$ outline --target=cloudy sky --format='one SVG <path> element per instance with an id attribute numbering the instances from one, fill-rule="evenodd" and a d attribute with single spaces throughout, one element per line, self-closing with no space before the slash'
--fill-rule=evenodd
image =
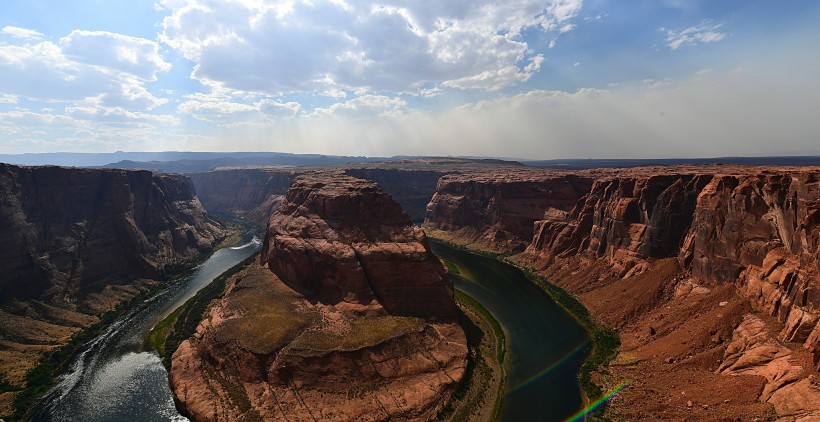
<path id="1" fill-rule="evenodd" d="M 63 151 L 271 151 L 352 155 L 478 155 L 542 159 L 559 158 L 692 157 L 820 154 L 820 2 L 813 0 L 417 0 L 354 1 L 350 0 L 70 0 L 29 0 L 0 2 L 0 153 Z"/>

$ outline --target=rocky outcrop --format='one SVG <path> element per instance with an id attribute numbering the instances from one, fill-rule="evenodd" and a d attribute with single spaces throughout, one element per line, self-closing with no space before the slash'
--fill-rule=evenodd
<path id="1" fill-rule="evenodd" d="M 541 258 L 545 262 L 549 262 L 551 257 L 569 256 L 583 254 L 606 260 L 620 278 L 645 271 L 648 258 L 663 258 L 677 255 L 690 224 L 699 192 L 712 176 L 689 174 L 671 174 L 657 175 L 651 174 L 642 176 L 627 176 L 607 177 L 596 180 L 588 194 L 570 213 L 562 214 L 545 210 L 544 218 L 534 223 L 534 236 L 525 253 Z"/>
<path id="2" fill-rule="evenodd" d="M 370 308 L 383 309 L 393 315 L 413 315 L 429 317 L 451 318 L 456 315 L 452 286 L 441 263 L 432 253 L 422 230 L 414 226 L 398 204 L 373 182 L 337 174 L 331 175 L 304 175 L 296 179 L 288 192 L 286 201 L 271 217 L 261 259 L 284 281 L 308 297 L 317 299 L 323 303 L 354 308 L 366 313 Z"/>
<path id="3" fill-rule="evenodd" d="M 157 279 L 180 270 L 185 263 L 210 249 L 224 234 L 222 228 L 208 217 L 195 195 L 191 181 L 183 176 L 154 174 L 146 171 L 97 170 L 51 167 L 20 167 L 0 164 L 0 230 L 5 235 L 0 251 L 0 268 L 4 269 L 0 283 L 0 298 L 42 299 L 52 303 L 71 303 L 108 285 L 125 284 L 138 278 Z"/>
<path id="4" fill-rule="evenodd" d="M 452 284 L 440 261 L 431 253 L 423 231 L 413 226 L 401 207 L 373 182 L 334 173 L 316 173 L 296 177 L 284 203 L 270 218 L 260 265 L 249 267 L 231 280 L 224 296 L 211 310 L 192 338 L 182 343 L 173 356 L 170 374 L 172 389 L 180 407 L 195 420 L 425 420 L 433 417 L 461 381 L 466 367 L 466 336 L 456 321 Z"/>
<path id="5" fill-rule="evenodd" d="M 196 187 L 197 195 L 205 208 L 211 213 L 224 214 L 240 217 L 261 226 L 265 226 L 270 215 L 282 202 L 295 173 L 293 169 L 228 169 L 188 174 Z"/>

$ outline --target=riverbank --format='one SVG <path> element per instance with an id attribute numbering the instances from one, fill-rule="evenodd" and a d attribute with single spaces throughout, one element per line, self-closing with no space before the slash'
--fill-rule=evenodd
<path id="1" fill-rule="evenodd" d="M 586 308 L 578 299 L 559 287 L 548 282 L 545 277 L 537 274 L 533 269 L 524 267 L 508 258 L 514 253 L 502 253 L 482 248 L 473 243 L 467 244 L 458 244 L 458 239 L 440 230 L 425 228 L 428 237 L 432 240 L 462 251 L 494 259 L 513 266 L 521 270 L 531 283 L 537 286 L 549 296 L 588 333 L 591 348 L 579 370 L 578 379 L 584 401 L 584 408 L 589 407 L 607 394 L 605 390 L 611 383 L 607 376 L 607 367 L 617 354 L 621 342 L 617 332 L 597 322 Z M 601 407 L 600 402 L 596 408 Z"/>
<path id="2" fill-rule="evenodd" d="M 196 329 L 212 300 L 219 298 L 223 295 L 228 279 L 259 259 L 259 253 L 257 252 L 224 272 L 158 323 L 151 329 L 146 338 L 146 344 L 157 351 L 166 369 L 170 369 L 171 357 L 181 342 L 195 334 Z"/>
<path id="3" fill-rule="evenodd" d="M 17 383 L 11 383 L 3 388 L 2 395 L 5 411 L 0 412 L 0 418 L 10 422 L 24 419 L 35 403 L 48 391 L 57 384 L 59 376 L 67 369 L 66 365 L 94 339 L 106 331 L 117 320 L 163 291 L 176 281 L 192 273 L 193 269 L 206 260 L 222 247 L 231 246 L 225 242 L 237 237 L 232 235 L 235 230 L 244 230 L 241 226 L 233 224 L 228 227 L 229 234 L 207 254 L 200 255 L 191 260 L 182 270 L 164 280 L 138 280 L 128 285 L 118 286 L 111 286 L 104 291 L 110 303 L 98 310 L 88 310 L 84 313 L 74 312 L 74 314 L 87 315 L 87 322 L 83 324 L 74 323 L 74 332 L 62 343 L 48 347 L 43 346 L 35 363 Z M 44 307 L 48 305 L 39 304 Z"/>
<path id="4" fill-rule="evenodd" d="M 463 384 L 453 395 L 436 417 L 439 421 L 455 421 L 486 422 L 498 420 L 502 406 L 505 376 L 503 365 L 505 350 L 505 337 L 502 329 L 491 313 L 478 302 L 463 292 L 455 291 L 455 297 L 460 310 L 460 323 L 467 336 L 469 351 L 468 365 Z M 456 268 L 454 263 L 444 261 L 448 268 Z"/>

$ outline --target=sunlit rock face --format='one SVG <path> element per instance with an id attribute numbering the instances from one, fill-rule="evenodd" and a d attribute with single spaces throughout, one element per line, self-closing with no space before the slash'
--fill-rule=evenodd
<path id="1" fill-rule="evenodd" d="M 375 183 L 333 172 L 301 175 L 294 180 L 283 203 L 270 218 L 260 264 L 253 265 L 230 280 L 228 290 L 200 324 L 194 336 L 182 343 L 173 356 L 170 379 L 177 403 L 194 420 L 230 420 L 259 418 L 266 420 L 426 420 L 434 416 L 452 394 L 465 374 L 467 349 L 465 334 L 457 322 L 451 281 L 440 261 L 431 253 L 424 233 L 412 224 L 399 205 Z"/>

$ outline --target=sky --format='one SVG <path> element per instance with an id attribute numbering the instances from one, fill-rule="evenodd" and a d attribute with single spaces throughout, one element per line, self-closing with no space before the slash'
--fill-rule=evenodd
<path id="1" fill-rule="evenodd" d="M 820 4 L 815 0 L 417 0 L 354 1 L 350 0 L 69 0 L 61 1 L 29 0 L 0 2 L 0 153 L 151 151 L 268 151 L 373 156 L 418 155 L 492 156 L 531 159 L 590 158 L 649 158 L 792 155 L 820 155 Z"/>

